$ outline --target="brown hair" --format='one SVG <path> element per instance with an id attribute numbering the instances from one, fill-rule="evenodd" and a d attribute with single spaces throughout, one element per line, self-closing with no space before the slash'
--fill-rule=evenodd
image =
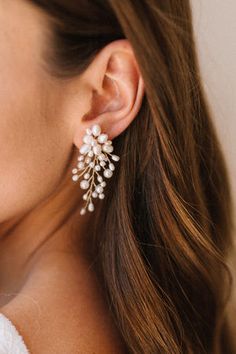
<path id="1" fill-rule="evenodd" d="M 93 243 L 97 267 L 107 300 L 129 353 L 161 354 L 200 353 L 220 353 L 226 329 L 224 310 L 230 287 L 230 278 L 225 261 L 228 249 L 231 244 L 231 206 L 229 184 L 223 158 L 213 126 L 201 83 L 194 42 L 189 0 L 125 0 L 77 0 L 33 0 L 35 4 L 40 5 L 52 18 L 53 50 L 47 57 L 51 73 L 63 79 L 83 72 L 101 48 L 113 40 L 127 38 L 132 45 L 145 85 L 145 93 L 140 111 L 132 123 L 121 135 L 114 139 L 114 147 L 121 159 L 110 185 L 100 213 L 96 217 L 95 224 L 99 234 L 93 232 Z M 224 346 L 224 354 L 228 349 Z"/>

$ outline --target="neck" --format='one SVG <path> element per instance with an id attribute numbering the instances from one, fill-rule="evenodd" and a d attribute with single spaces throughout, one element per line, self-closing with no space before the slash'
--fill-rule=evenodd
<path id="1" fill-rule="evenodd" d="M 86 257 L 86 250 L 85 237 L 88 221 L 88 217 L 81 217 L 78 212 L 80 205 L 80 196 L 75 193 L 71 193 L 71 186 L 62 189 L 44 201 L 25 214 L 0 224 L 0 305 L 4 305 L 17 295 L 38 268 L 49 267 L 54 265 L 63 258 L 77 259 L 78 263 L 84 264 Z M 77 195 L 73 199 L 71 195 Z"/>

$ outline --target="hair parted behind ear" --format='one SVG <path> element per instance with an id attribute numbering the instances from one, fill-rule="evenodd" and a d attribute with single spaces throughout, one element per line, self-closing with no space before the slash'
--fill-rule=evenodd
<path id="1" fill-rule="evenodd" d="M 222 353 L 221 343 L 224 331 L 224 308 L 227 299 L 230 279 L 225 262 L 227 251 L 231 244 L 231 203 L 228 179 L 224 162 L 203 91 L 195 50 L 189 0 L 141 0 L 137 2 L 130 0 L 63 1 L 35 0 L 53 19 L 53 50 L 47 59 L 51 73 L 61 78 L 81 74 L 100 49 L 113 40 L 127 38 L 133 47 L 145 85 L 145 93 L 142 106 L 136 118 L 128 128 L 114 140 L 115 151 L 121 158 L 119 166 L 112 180 L 101 210 L 95 221 L 93 239 L 94 253 L 98 255 L 97 266 L 115 320 L 130 353 L 160 354 L 203 353 Z"/>

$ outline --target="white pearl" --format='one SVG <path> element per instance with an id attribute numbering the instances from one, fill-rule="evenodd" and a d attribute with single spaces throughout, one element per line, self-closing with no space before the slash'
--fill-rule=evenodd
<path id="1" fill-rule="evenodd" d="M 103 191 L 103 187 L 99 185 L 97 186 L 96 187 L 96 192 L 98 193 L 102 193 Z"/>
<path id="2" fill-rule="evenodd" d="M 93 138 L 91 135 L 85 135 L 83 139 L 83 142 L 86 144 L 90 145 L 94 139 Z"/>
<path id="3" fill-rule="evenodd" d="M 80 176 L 76 174 L 72 176 L 72 180 L 76 182 L 77 180 L 78 182 L 79 177 Z"/>
<path id="4" fill-rule="evenodd" d="M 101 149 L 102 151 L 101 146 L 102 145 L 97 145 L 93 147 L 93 152 L 97 155 L 101 154 Z"/>
<path id="5" fill-rule="evenodd" d="M 103 168 L 106 164 L 105 161 L 101 161 L 100 164 Z"/>
<path id="6" fill-rule="evenodd" d="M 100 171 L 101 170 L 101 166 L 100 165 L 96 165 L 95 168 L 96 171 Z"/>
<path id="7" fill-rule="evenodd" d="M 91 158 L 87 156 L 85 160 L 85 161 L 88 165 L 91 161 Z"/>
<path id="8" fill-rule="evenodd" d="M 83 155 L 78 157 L 78 161 L 83 161 L 84 160 L 84 156 Z"/>
<path id="9" fill-rule="evenodd" d="M 111 140 L 107 140 L 105 143 L 105 145 L 111 145 L 112 143 L 112 141 Z"/>
<path id="10" fill-rule="evenodd" d="M 80 148 L 80 150 L 79 150 L 82 155 L 86 154 L 87 153 L 88 153 L 91 148 L 89 145 L 85 144 L 83 144 Z"/>
<path id="11" fill-rule="evenodd" d="M 93 203 L 89 203 L 88 208 L 88 209 L 90 212 L 94 211 L 94 204 Z"/>
<path id="12" fill-rule="evenodd" d="M 99 199 L 104 199 L 105 195 L 102 193 L 100 194 L 99 195 Z"/>
<path id="13" fill-rule="evenodd" d="M 108 178 L 112 177 L 113 173 L 110 169 L 106 169 L 103 174 L 104 174 L 105 177 Z"/>
<path id="14" fill-rule="evenodd" d="M 98 176 L 97 178 L 99 182 L 103 182 L 103 180 L 102 176 Z"/>
<path id="15" fill-rule="evenodd" d="M 82 180 L 80 183 L 80 187 L 83 189 L 87 189 L 89 186 L 89 182 L 86 180 Z"/>
<path id="16" fill-rule="evenodd" d="M 80 211 L 80 214 L 83 215 L 86 213 L 86 209 L 84 208 L 83 207 Z"/>
<path id="17" fill-rule="evenodd" d="M 73 170 L 72 168 L 72 173 L 75 174 L 79 171 L 77 170 L 79 169 L 75 168 Z"/>
<path id="18" fill-rule="evenodd" d="M 98 158 L 101 162 L 102 161 L 106 159 L 105 153 L 104 155 L 103 153 L 99 155 Z"/>
<path id="19" fill-rule="evenodd" d="M 91 129 L 92 132 L 94 136 L 96 136 L 100 135 L 101 131 L 101 129 L 100 125 L 96 124 L 94 124 Z"/>
<path id="20" fill-rule="evenodd" d="M 90 174 L 89 173 L 86 173 L 85 172 L 84 177 L 86 180 L 90 178 Z"/>
<path id="21" fill-rule="evenodd" d="M 82 161 L 77 164 L 77 165 L 79 169 L 83 169 L 85 165 L 84 166 L 84 161 L 83 163 Z"/>
<path id="22" fill-rule="evenodd" d="M 104 143 L 107 141 L 108 137 L 108 135 L 106 134 L 103 134 L 99 135 L 97 139 L 99 143 L 103 144 Z"/>
<path id="23" fill-rule="evenodd" d="M 112 160 L 117 161 L 119 161 L 120 157 L 116 155 L 113 155 L 111 156 Z"/>
<path id="24" fill-rule="evenodd" d="M 89 163 L 89 166 L 93 168 L 95 165 L 95 163 L 93 161 Z"/>
<path id="25" fill-rule="evenodd" d="M 98 193 L 94 191 L 92 194 L 93 199 L 94 198 L 97 198 L 98 197 Z"/>
<path id="26" fill-rule="evenodd" d="M 106 182 L 104 180 L 101 184 L 102 187 L 105 187 L 106 186 Z"/>
<path id="27" fill-rule="evenodd" d="M 83 196 L 83 200 L 87 200 L 87 194 L 84 194 Z"/>
<path id="28" fill-rule="evenodd" d="M 109 145 L 103 145 L 102 148 L 103 151 L 109 153 L 111 153 L 113 150 L 113 146 Z"/>
<path id="29" fill-rule="evenodd" d="M 92 150 L 91 149 L 88 153 L 88 155 L 89 157 L 93 157 L 94 154 Z"/>
<path id="30" fill-rule="evenodd" d="M 91 129 L 87 128 L 86 131 L 87 135 L 92 135 L 92 133 Z"/>
<path id="31" fill-rule="evenodd" d="M 109 165 L 109 169 L 113 171 L 115 170 L 115 168 L 114 164 L 110 163 Z"/>

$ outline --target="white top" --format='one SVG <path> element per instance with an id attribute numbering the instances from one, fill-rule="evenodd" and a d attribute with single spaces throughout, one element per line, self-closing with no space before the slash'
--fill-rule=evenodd
<path id="1" fill-rule="evenodd" d="M 1 313 L 0 314 L 0 354 L 30 354 L 30 353 L 26 346 L 23 338 L 18 331 L 13 323 L 6 316 Z"/>

